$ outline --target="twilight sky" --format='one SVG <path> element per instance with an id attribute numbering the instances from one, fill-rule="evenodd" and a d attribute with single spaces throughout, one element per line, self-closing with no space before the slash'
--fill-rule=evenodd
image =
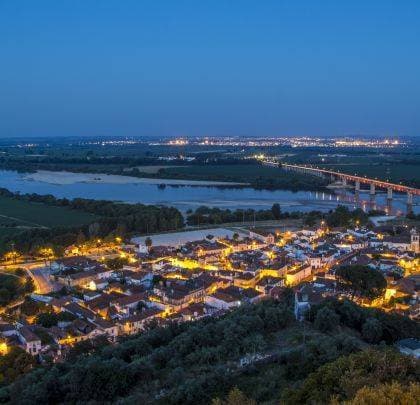
<path id="1" fill-rule="evenodd" d="M 0 136 L 131 135 L 397 135 L 420 136 L 420 0 L 86 0 L 0 0 Z"/>

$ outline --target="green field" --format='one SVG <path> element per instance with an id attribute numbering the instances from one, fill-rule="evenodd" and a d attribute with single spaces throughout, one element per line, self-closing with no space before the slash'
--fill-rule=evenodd
<path id="1" fill-rule="evenodd" d="M 5 197 L 0 197 L 0 236 L 6 235 L 13 235 L 25 229 L 32 228 L 70 227 L 83 225 L 92 222 L 96 217 L 91 214 L 63 207 L 57 207 L 39 203 L 23 201 Z"/>

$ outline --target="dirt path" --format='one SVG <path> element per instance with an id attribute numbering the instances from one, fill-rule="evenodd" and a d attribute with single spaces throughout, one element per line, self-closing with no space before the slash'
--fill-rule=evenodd
<path id="1" fill-rule="evenodd" d="M 38 224 L 34 222 L 29 221 L 17 218 L 10 216 L 0 214 L 0 218 L 1 217 L 9 219 L 22 223 L 22 222 L 24 223 L 31 224 L 38 228 L 41 228 L 46 229 L 49 227 L 46 227 L 40 224 Z"/>

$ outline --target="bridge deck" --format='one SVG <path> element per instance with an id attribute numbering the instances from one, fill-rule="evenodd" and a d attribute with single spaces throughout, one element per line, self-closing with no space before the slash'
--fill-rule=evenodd
<path id="1" fill-rule="evenodd" d="M 354 182 L 358 181 L 362 184 L 374 184 L 375 186 L 380 188 L 391 189 L 394 191 L 408 193 L 416 196 L 420 195 L 420 189 L 415 188 L 402 185 L 365 177 L 358 176 L 320 168 L 308 166 L 287 164 L 282 164 L 282 167 L 301 170 L 308 171 L 312 171 L 316 173 L 320 173 L 324 174 L 331 175 Z"/>

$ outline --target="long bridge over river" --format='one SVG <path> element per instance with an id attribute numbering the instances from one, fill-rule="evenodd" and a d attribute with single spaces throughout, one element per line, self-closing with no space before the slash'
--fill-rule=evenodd
<path id="1" fill-rule="evenodd" d="M 415 188 L 376 179 L 373 179 L 356 175 L 352 175 L 331 170 L 324 169 L 308 165 L 298 165 L 282 163 L 280 165 L 282 169 L 302 173 L 314 175 L 319 177 L 328 178 L 333 182 L 340 181 L 343 187 L 348 187 L 352 182 L 355 192 L 356 197 L 357 199 L 361 189 L 361 184 L 365 184 L 369 185 L 369 191 L 371 199 L 375 199 L 376 190 L 377 188 L 386 190 L 388 203 L 390 204 L 393 198 L 393 192 L 404 193 L 407 195 L 407 212 L 412 212 L 413 202 L 413 196 L 420 196 L 420 189 Z M 266 164 L 274 166 L 280 164 L 273 162 L 265 162 Z"/>

